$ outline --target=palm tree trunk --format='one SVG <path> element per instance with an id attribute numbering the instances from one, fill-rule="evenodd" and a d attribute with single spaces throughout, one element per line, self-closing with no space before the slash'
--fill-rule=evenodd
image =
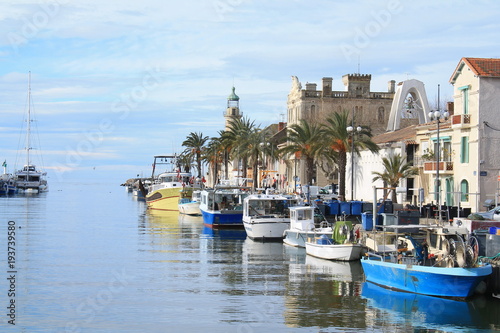
<path id="1" fill-rule="evenodd" d="M 252 189 L 255 191 L 255 190 L 258 186 L 258 164 L 256 161 L 253 165 L 252 171 L 253 187 Z"/>
<path id="2" fill-rule="evenodd" d="M 346 182 L 346 165 L 347 161 L 345 152 L 340 152 L 339 155 L 339 200 L 345 200 L 345 195 L 346 185 L 345 180 Z"/>
<path id="3" fill-rule="evenodd" d="M 306 158 L 306 164 L 307 168 L 306 172 L 307 178 L 307 184 L 312 185 L 312 180 L 314 176 L 314 160 L 315 159 L 307 157 L 309 158 Z"/>
<path id="4" fill-rule="evenodd" d="M 224 150 L 224 158 L 225 176 L 224 174 L 225 179 L 229 179 L 228 173 L 229 161 L 229 154 L 227 150 Z"/>
<path id="5" fill-rule="evenodd" d="M 213 186 L 214 188 L 217 183 L 217 179 L 218 167 L 217 169 L 218 164 L 219 163 L 215 162 L 213 168 L 213 176 L 212 183 L 213 181 L 212 188 Z"/>
<path id="6" fill-rule="evenodd" d="M 201 155 L 198 151 L 196 155 L 197 165 L 198 172 L 198 176 L 200 179 L 202 175 L 201 168 Z"/>

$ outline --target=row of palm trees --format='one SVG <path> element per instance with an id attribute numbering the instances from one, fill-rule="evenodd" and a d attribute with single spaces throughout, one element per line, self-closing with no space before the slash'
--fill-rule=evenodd
<path id="1" fill-rule="evenodd" d="M 338 175 L 339 179 L 339 196 L 345 199 L 345 188 L 347 153 L 352 149 L 358 156 L 362 150 L 368 150 L 374 153 L 378 153 L 379 147 L 372 140 L 372 135 L 370 127 L 364 126 L 354 134 L 348 131 L 348 126 L 354 123 L 354 119 L 350 118 L 348 111 L 338 113 L 334 112 L 329 115 L 323 123 L 302 120 L 297 124 L 293 124 L 287 128 L 286 144 L 281 144 L 279 148 L 277 142 L 271 140 L 276 131 L 269 127 L 262 129 L 247 118 L 234 118 L 229 123 L 228 130 L 219 131 L 219 136 L 210 138 L 201 133 L 191 132 L 182 144 L 185 149 L 178 160 L 187 172 L 192 164 L 196 165 L 198 177 L 202 178 L 202 164 L 208 164 L 212 179 L 217 180 L 223 164 L 225 173 L 221 177 L 228 179 L 228 166 L 231 161 L 241 161 L 242 178 L 247 178 L 247 170 L 251 167 L 254 187 L 258 182 L 258 173 L 259 163 L 265 159 L 272 161 L 281 159 L 288 163 L 294 158 L 304 160 L 305 166 L 305 184 L 311 184 L 319 167 L 331 181 Z M 400 179 L 409 177 L 419 172 L 399 154 L 382 160 L 385 169 L 383 173 L 374 172 L 373 181 L 381 180 L 389 187 L 394 188 L 398 186 Z M 397 197 L 392 190 L 394 203 Z"/>

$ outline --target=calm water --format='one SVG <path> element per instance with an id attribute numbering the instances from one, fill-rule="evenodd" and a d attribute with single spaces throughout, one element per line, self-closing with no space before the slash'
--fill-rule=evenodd
<path id="1" fill-rule="evenodd" d="M 500 326 L 500 300 L 479 297 L 470 302 L 460 302 L 387 291 L 364 282 L 361 265 L 329 262 L 306 256 L 305 251 L 276 243 L 257 243 L 247 239 L 243 230 L 217 232 L 204 228 L 201 218 L 178 216 L 154 216 L 146 213 L 144 203 L 136 201 L 118 184 L 51 182 L 50 193 L 29 197 L 0 198 L 0 285 L 1 331 L 10 332 L 336 332 L 489 331 Z M 9 221 L 15 221 L 14 269 L 8 267 L 7 241 Z M 8 307 L 13 299 L 15 303 L 15 326 L 9 324 Z M 8 295 L 12 286 L 16 296 Z"/>

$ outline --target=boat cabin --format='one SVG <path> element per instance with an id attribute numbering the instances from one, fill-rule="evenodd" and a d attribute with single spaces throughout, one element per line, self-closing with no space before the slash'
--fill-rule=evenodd
<path id="1" fill-rule="evenodd" d="M 290 207 L 290 229 L 295 229 L 305 231 L 309 231 L 315 229 L 315 216 L 314 212 L 315 208 L 311 206 L 297 206 L 295 207 Z"/>
<path id="2" fill-rule="evenodd" d="M 258 194 L 256 195 L 252 195 L 247 197 L 244 202 L 244 216 L 275 217 L 289 217 L 290 213 L 289 207 L 298 205 L 299 201 L 299 198 L 295 196 L 269 195 Z"/>

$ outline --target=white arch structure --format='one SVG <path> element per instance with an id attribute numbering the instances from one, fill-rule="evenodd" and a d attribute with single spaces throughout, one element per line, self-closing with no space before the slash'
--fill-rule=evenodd
<path id="1" fill-rule="evenodd" d="M 400 122 L 404 108 L 406 99 L 408 96 L 412 96 L 414 108 L 411 110 L 417 114 L 412 115 L 419 118 L 419 124 L 429 122 L 428 114 L 430 110 L 423 82 L 413 79 L 404 81 L 398 85 L 393 101 L 388 121 L 387 131 L 394 131 L 400 129 Z"/>

